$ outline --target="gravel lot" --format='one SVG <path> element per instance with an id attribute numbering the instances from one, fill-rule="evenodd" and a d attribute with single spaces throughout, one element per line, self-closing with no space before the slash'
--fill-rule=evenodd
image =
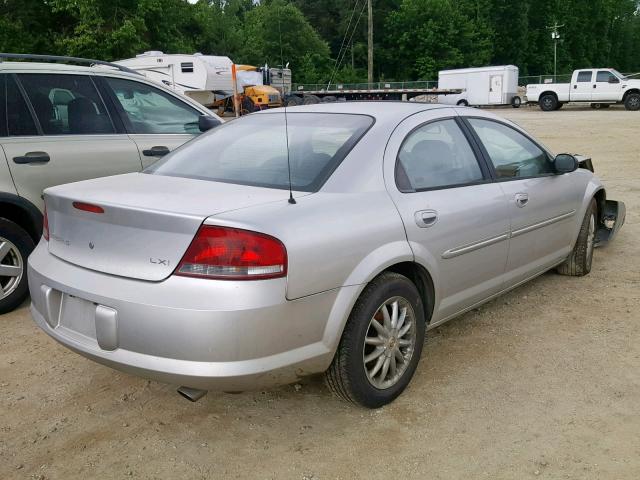
<path id="1" fill-rule="evenodd" d="M 393 404 L 375 412 L 341 403 L 327 392 L 319 378 L 271 391 L 237 394 L 211 393 L 195 405 L 184 400 L 169 386 L 118 373 L 65 350 L 33 325 L 26 305 L 0 318 L 0 479 L 139 478 L 204 479 L 214 478 L 291 479 L 378 478 L 489 479 L 637 479 L 640 475 L 640 271 L 640 152 L 638 145 L 640 114 L 615 108 L 600 110 L 566 108 L 547 114 L 535 109 L 504 109 L 497 112 L 518 122 L 557 152 L 567 151 L 592 155 L 597 173 L 604 179 L 610 196 L 627 202 L 627 223 L 613 245 L 597 250 L 592 273 L 581 279 L 548 274 L 430 333 L 417 373 L 409 389 Z"/>

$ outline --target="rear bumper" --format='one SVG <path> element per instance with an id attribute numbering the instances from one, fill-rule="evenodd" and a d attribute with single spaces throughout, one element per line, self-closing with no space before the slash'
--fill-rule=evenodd
<path id="1" fill-rule="evenodd" d="M 112 276 L 74 266 L 50 254 L 45 242 L 41 242 L 29 259 L 28 276 L 32 299 L 31 313 L 38 326 L 61 344 L 88 358 L 116 369 L 163 382 L 210 390 L 248 390 L 289 383 L 301 377 L 325 371 L 331 361 L 336 345 L 327 345 L 323 338 L 339 289 L 291 301 L 285 299 L 286 279 L 246 282 L 221 281 L 174 277 L 161 282 L 148 282 Z"/>

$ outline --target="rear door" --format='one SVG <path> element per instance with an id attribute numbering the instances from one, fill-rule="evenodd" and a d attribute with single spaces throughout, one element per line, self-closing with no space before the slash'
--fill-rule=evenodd
<path id="1" fill-rule="evenodd" d="M 503 104 L 503 75 L 491 75 L 490 80 L 489 103 L 492 104 Z"/>
<path id="2" fill-rule="evenodd" d="M 570 97 L 570 101 L 589 101 L 592 99 L 593 91 L 593 84 L 592 80 L 593 74 L 593 70 L 585 70 L 577 72 L 576 80 L 572 86 Z"/>
<path id="3" fill-rule="evenodd" d="M 510 125 L 494 119 L 475 116 L 466 118 L 493 170 L 494 175 L 507 200 L 511 224 L 511 236 L 505 281 L 507 286 L 512 286 L 551 267 L 566 258 L 571 251 L 574 235 L 575 216 L 579 208 L 585 186 L 570 174 L 560 175 L 553 173 L 552 156 L 521 131 Z"/>
<path id="4" fill-rule="evenodd" d="M 23 73 L 7 75 L 7 136 L 1 140 L 18 194 L 43 209 L 42 191 L 47 187 L 92 178 L 138 171 L 142 168 L 135 144 L 113 121 L 91 76 L 77 74 Z"/>
<path id="5" fill-rule="evenodd" d="M 147 167 L 163 156 L 201 133 L 199 129 L 199 117 L 202 113 L 176 96 L 146 83 L 128 79 L 104 77 L 104 81 L 110 90 L 115 106 L 120 115 L 131 138 L 137 145 L 143 166 Z"/>
<path id="6" fill-rule="evenodd" d="M 607 70 L 597 70 L 593 91 L 592 101 L 596 101 L 611 102 L 619 100 L 622 96 L 621 94 L 622 90 L 620 84 L 620 80 L 611 72 Z"/>
<path id="7" fill-rule="evenodd" d="M 436 277 L 436 297 L 440 300 L 435 307 L 432 323 L 437 323 L 501 290 L 506 263 L 508 248 L 509 216 L 505 197 L 499 185 L 491 181 L 487 166 L 481 161 L 478 150 L 467 139 L 464 128 L 453 109 L 436 109 L 411 116 L 398 126 L 392 136 L 385 152 L 385 184 L 402 217 L 408 239 L 417 261 L 426 266 Z"/>

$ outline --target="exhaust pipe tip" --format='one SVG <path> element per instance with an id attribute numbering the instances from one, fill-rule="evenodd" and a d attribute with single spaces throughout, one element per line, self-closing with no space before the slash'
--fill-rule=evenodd
<path id="1" fill-rule="evenodd" d="M 177 389 L 178 394 L 179 394 L 183 397 L 192 402 L 196 402 L 206 395 L 208 391 L 182 386 Z"/>

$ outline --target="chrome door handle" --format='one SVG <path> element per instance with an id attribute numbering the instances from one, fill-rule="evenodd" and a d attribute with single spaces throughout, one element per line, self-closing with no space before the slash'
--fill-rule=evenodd
<path id="1" fill-rule="evenodd" d="M 425 228 L 430 227 L 437 223 L 438 217 L 437 211 L 433 210 L 423 210 L 415 212 L 414 218 L 417 225 L 421 228 Z"/>
<path id="2" fill-rule="evenodd" d="M 527 194 L 523 193 L 520 193 L 515 195 L 515 201 L 517 206 L 521 208 L 527 205 L 529 198 Z"/>

